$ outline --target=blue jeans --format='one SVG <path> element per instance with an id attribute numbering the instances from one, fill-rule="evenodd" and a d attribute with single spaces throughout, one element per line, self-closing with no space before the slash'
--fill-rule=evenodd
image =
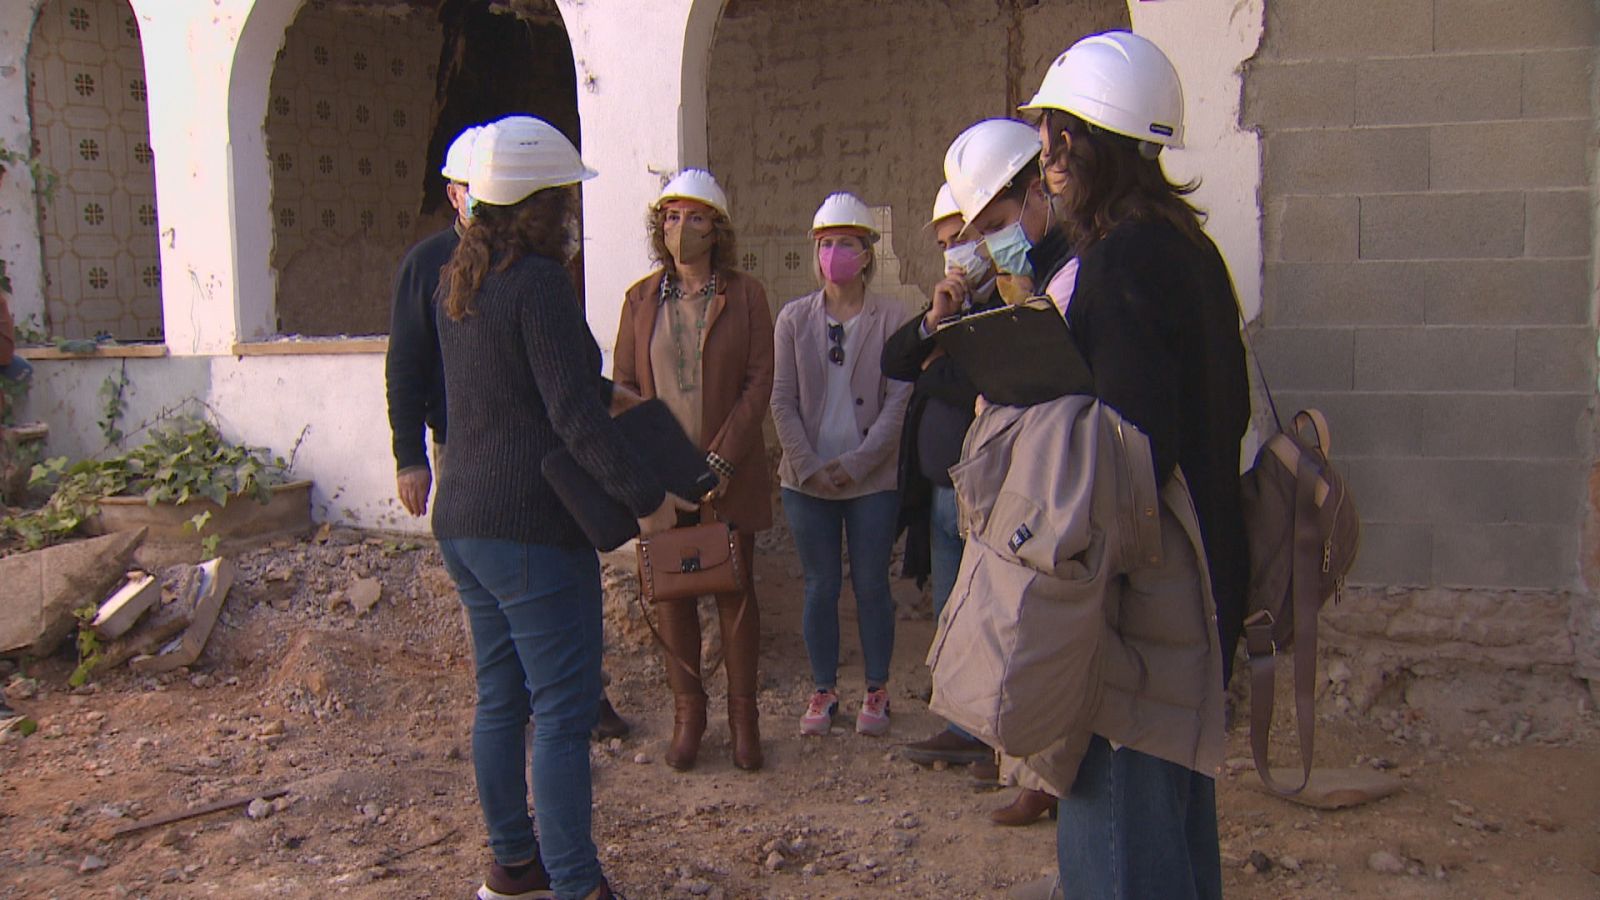
<path id="1" fill-rule="evenodd" d="M 1124 747 L 1113 751 L 1109 742 L 1096 734 L 1069 793 L 1060 799 L 1060 819 L 1057 830 L 1058 860 L 1062 886 L 1067 900 L 1135 900 L 1158 897 L 1174 900 L 1220 900 L 1222 892 L 1214 780 L 1185 767 Z"/>
<path id="2" fill-rule="evenodd" d="M 887 685 L 894 640 L 895 618 L 889 580 L 889 560 L 896 534 L 899 500 L 897 491 L 879 492 L 845 500 L 818 498 L 785 488 L 782 492 L 784 510 L 791 527 L 804 572 L 803 632 L 816 688 L 835 689 L 840 651 L 838 602 L 842 586 L 841 537 L 847 541 L 851 564 L 851 581 L 855 596 L 866 683 L 870 688 Z"/>
<path id="3" fill-rule="evenodd" d="M 953 589 L 964 550 L 964 542 L 959 530 L 959 511 L 954 488 L 934 485 L 932 489 L 932 501 L 930 527 L 931 583 L 934 620 L 939 619 Z M 946 730 L 971 741 L 972 736 L 952 723 L 947 723 Z"/>
<path id="4" fill-rule="evenodd" d="M 467 609 L 476 664 L 477 702 L 471 747 L 479 797 L 494 859 L 505 866 L 540 856 L 559 898 L 582 898 L 601 884 L 602 875 L 591 833 L 592 790 L 588 735 L 595 722 L 601 689 L 602 605 L 598 558 L 592 549 L 577 550 L 490 539 L 462 538 L 439 541 L 444 561 Z M 532 743 L 532 778 L 538 837 L 529 815 L 525 732 L 531 717 L 537 722 Z"/>

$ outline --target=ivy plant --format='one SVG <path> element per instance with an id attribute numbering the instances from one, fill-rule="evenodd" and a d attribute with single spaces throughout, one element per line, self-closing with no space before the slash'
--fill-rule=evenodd
<path id="1" fill-rule="evenodd" d="M 0 519 L 0 537 L 20 542 L 28 550 L 67 540 L 92 516 L 98 513 L 101 500 L 114 496 L 141 496 L 152 506 L 162 503 L 181 505 L 203 498 L 224 507 L 232 498 L 249 498 L 265 505 L 271 498 L 270 486 L 288 481 L 290 463 L 266 449 L 229 443 L 211 421 L 185 416 L 153 426 L 145 443 L 114 456 L 71 463 L 64 457 L 53 458 L 32 468 L 30 486 L 55 484 L 50 498 L 42 507 Z M 186 526 L 200 533 L 209 521 L 209 509 L 193 516 Z M 215 534 L 205 543 L 215 549 Z"/>

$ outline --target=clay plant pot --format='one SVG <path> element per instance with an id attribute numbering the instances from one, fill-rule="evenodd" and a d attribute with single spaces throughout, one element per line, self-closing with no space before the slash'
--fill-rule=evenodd
<path id="1" fill-rule="evenodd" d="M 202 539 L 214 534 L 220 538 L 218 553 L 237 554 L 281 538 L 304 536 L 311 529 L 310 500 L 311 480 L 300 480 L 270 487 L 272 498 L 265 506 L 246 496 L 233 497 L 224 507 L 199 497 L 181 505 L 163 502 L 152 506 L 142 497 L 114 497 L 101 500 L 99 514 L 87 522 L 85 528 L 92 534 L 147 528 L 147 537 L 137 556 L 138 563 L 150 567 L 199 562 L 203 559 Z M 210 510 L 212 516 L 200 534 L 186 527 L 192 517 Z"/>

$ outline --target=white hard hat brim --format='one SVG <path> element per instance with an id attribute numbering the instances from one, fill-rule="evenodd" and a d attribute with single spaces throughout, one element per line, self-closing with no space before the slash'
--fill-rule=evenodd
<path id="1" fill-rule="evenodd" d="M 575 177 L 553 181 L 544 181 L 515 182 L 500 180 L 481 188 L 469 185 L 469 195 L 473 200 L 495 206 L 509 206 L 521 202 L 539 191 L 551 188 L 568 186 L 592 179 L 600 173 L 584 165 L 582 172 Z"/>

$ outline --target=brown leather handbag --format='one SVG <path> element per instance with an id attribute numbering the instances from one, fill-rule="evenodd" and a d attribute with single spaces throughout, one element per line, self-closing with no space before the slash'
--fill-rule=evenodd
<path id="1" fill-rule="evenodd" d="M 738 530 L 717 516 L 710 504 L 702 504 L 699 524 L 679 527 L 637 540 L 641 599 L 652 603 L 743 591 L 746 577 L 738 544 Z"/>

